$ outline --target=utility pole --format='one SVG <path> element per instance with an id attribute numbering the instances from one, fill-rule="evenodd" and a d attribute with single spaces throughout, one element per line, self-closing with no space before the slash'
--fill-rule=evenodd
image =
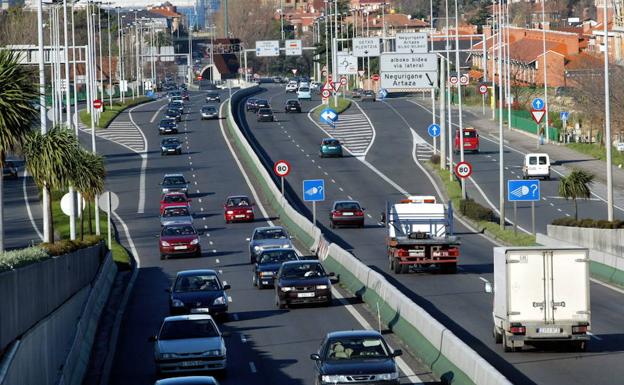
<path id="1" fill-rule="evenodd" d="M 604 43 L 604 77 L 605 99 L 605 128 L 607 175 L 607 200 L 608 220 L 612 222 L 614 218 L 613 201 L 612 161 L 611 125 L 610 116 L 609 70 L 608 41 L 608 23 L 607 0 L 605 0 L 603 9 Z"/>
<path id="2" fill-rule="evenodd" d="M 460 161 L 463 162 L 464 160 L 464 141 L 463 128 L 462 105 L 462 98 L 461 81 L 457 81 L 458 99 L 458 113 L 459 133 Z M 457 75 L 458 79 L 462 78 L 461 77 L 461 67 L 459 51 L 459 23 L 458 4 L 458 0 L 455 0 L 455 48 L 455 56 Z M 466 187 L 465 178 L 461 178 L 461 184 L 462 196 L 464 200 L 467 196 L 466 191 Z"/>
<path id="3" fill-rule="evenodd" d="M 101 97 L 103 104 L 105 99 L 104 90 L 103 67 L 102 45 L 102 41 L 101 18 L 101 3 L 99 3 L 97 15 L 98 21 L 98 35 L 99 57 L 99 65 L 100 69 L 99 73 L 100 77 L 99 84 L 101 88 Z"/>
<path id="4" fill-rule="evenodd" d="M 46 134 L 47 132 L 46 100 L 45 93 L 45 73 L 44 50 L 44 45 L 43 6 L 43 0 L 37 0 L 37 7 L 38 37 L 38 59 L 39 81 L 39 89 L 40 129 L 42 134 Z M 42 204 L 43 218 L 46 218 L 46 216 L 49 211 L 47 190 L 43 188 Z M 49 241 L 50 230 L 49 225 L 47 220 L 43 220 L 43 227 L 44 241 Z M 0 246 L 4 251 L 4 236 L 3 235 Z M 0 202 L 1 208 L 3 209 L 2 201 Z"/>
<path id="5" fill-rule="evenodd" d="M 75 130 L 75 134 L 77 137 L 79 132 L 78 129 L 79 122 L 78 109 L 78 97 L 77 78 L 76 55 L 75 29 L 74 3 L 72 1 L 71 7 L 71 11 L 72 15 L 71 19 L 72 27 L 72 62 L 74 78 L 74 108 Z"/>
<path id="6" fill-rule="evenodd" d="M 499 98 L 501 98 L 501 103 L 499 103 L 499 200 L 500 222 L 500 226 L 504 231 L 505 224 L 504 175 L 504 148 L 503 125 L 503 112 L 502 97 L 503 93 L 502 78 L 502 35 L 503 31 L 500 27 L 501 19 L 501 11 L 502 9 L 501 0 L 498 1 L 499 19 L 497 23 L 499 27 L 498 30 L 498 64 L 497 68 L 498 72 L 498 78 Z"/>
<path id="7" fill-rule="evenodd" d="M 280 18 L 281 36 L 281 40 L 285 40 L 284 23 L 284 17 L 283 0 L 280 0 Z"/>
<path id="8" fill-rule="evenodd" d="M 112 58 L 111 43 L 110 10 L 110 2 L 109 7 L 106 12 L 107 12 L 107 20 L 108 42 L 108 62 L 109 68 L 108 66 L 109 88 L 109 97 L 111 109 L 113 104 L 113 97 L 112 74 Z"/>
<path id="9" fill-rule="evenodd" d="M 440 126 L 440 169 L 446 169 L 446 113 L 445 109 L 446 105 L 446 100 L 445 96 L 446 92 L 446 58 L 440 58 L 440 73 L 439 96 L 439 106 L 440 112 L 439 116 Z"/>
<path id="10" fill-rule="evenodd" d="M 542 1 L 542 24 L 543 46 L 543 64 L 544 86 L 545 120 L 545 142 L 548 143 L 549 141 L 549 104 L 548 100 L 547 77 L 547 72 L 546 57 L 547 53 L 546 48 L 546 41 L 545 18 L 545 1 Z M 605 0 L 605 9 L 607 4 Z M 606 19 L 604 22 L 607 23 Z"/>

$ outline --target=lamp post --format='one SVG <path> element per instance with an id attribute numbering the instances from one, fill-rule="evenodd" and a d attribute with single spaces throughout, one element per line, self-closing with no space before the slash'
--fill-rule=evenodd
<path id="1" fill-rule="evenodd" d="M 45 94 L 45 72 L 44 49 L 44 37 L 43 32 L 44 28 L 43 17 L 43 0 L 37 0 L 37 15 L 38 31 L 37 35 L 38 43 L 38 60 L 39 82 L 39 95 L 40 123 L 40 129 L 42 134 L 47 133 L 46 99 Z M 43 189 L 42 206 L 44 216 L 49 212 L 48 203 L 48 194 L 46 189 Z M 48 240 L 50 231 L 48 221 L 43 220 L 43 228 L 44 240 Z M 2 250 L 4 245 L 2 243 Z"/>
<path id="2" fill-rule="evenodd" d="M 500 28 L 502 20 L 501 9 L 502 11 L 502 0 L 499 0 L 498 5 L 498 16 L 499 18 L 497 22 L 498 28 L 498 64 L 497 68 L 498 74 L 498 81 L 499 97 L 501 101 L 499 104 L 499 196 L 500 228 L 504 230 L 505 226 L 504 185 L 504 152 L 503 117 L 503 110 L 502 99 L 503 95 L 502 76 L 502 36 L 503 30 Z"/>
<path id="3" fill-rule="evenodd" d="M 461 81 L 457 81 L 458 99 L 458 109 L 459 137 L 460 157 L 460 161 L 463 162 L 464 160 L 464 145 L 463 128 L 462 105 L 462 100 Z M 461 77 L 461 67 L 459 51 L 459 21 L 458 4 L 458 0 L 455 0 L 455 58 L 457 75 L 458 79 Z M 462 195 L 463 199 L 466 199 L 466 189 L 465 178 L 461 178 L 461 185 Z"/>
<path id="4" fill-rule="evenodd" d="M 548 144 L 549 138 L 549 107 L 547 87 L 548 79 L 547 75 L 546 54 L 547 54 L 546 47 L 546 41 L 545 18 L 545 1 L 542 1 L 542 20 L 543 54 L 543 66 L 544 88 L 544 99 L 545 107 L 544 105 L 545 115 L 545 140 Z M 605 9 L 606 7 L 606 0 L 605 1 Z M 606 19 L 604 22 L 606 23 Z"/>
<path id="5" fill-rule="evenodd" d="M 112 74 L 112 57 L 111 44 L 110 11 L 110 7 L 106 10 L 107 16 L 107 21 L 108 43 L 108 67 L 109 89 L 109 99 L 111 108 L 112 108 L 113 100 L 112 102 L 113 97 Z M 110 5 L 112 3 L 106 3 Z"/>
<path id="6" fill-rule="evenodd" d="M 605 0 L 603 12 L 604 40 L 604 77 L 605 99 L 605 128 L 606 150 L 607 176 L 607 204 L 608 220 L 612 222 L 614 218 L 613 201 L 612 161 L 611 125 L 610 116 L 609 69 L 608 44 L 608 23 L 607 0 Z"/>

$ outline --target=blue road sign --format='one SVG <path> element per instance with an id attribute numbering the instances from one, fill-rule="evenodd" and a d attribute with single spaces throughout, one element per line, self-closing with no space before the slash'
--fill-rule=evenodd
<path id="1" fill-rule="evenodd" d="M 440 135 L 441 131 L 441 129 L 439 125 L 437 124 L 431 124 L 428 128 L 428 132 L 431 137 L 437 137 Z"/>
<path id="2" fill-rule="evenodd" d="M 560 112 L 560 119 L 563 121 L 567 121 L 569 116 L 569 112 Z"/>
<path id="3" fill-rule="evenodd" d="M 540 180 L 508 180 L 507 183 L 508 201 L 512 202 L 523 201 L 540 201 Z"/>
<path id="4" fill-rule="evenodd" d="M 532 102 L 532 108 L 535 110 L 542 110 L 545 108 L 545 104 L 542 98 L 534 98 Z"/>
<path id="5" fill-rule="evenodd" d="M 154 92 L 155 91 L 150 90 L 146 92 L 146 96 L 150 98 L 156 98 L 156 96 Z"/>
<path id="6" fill-rule="evenodd" d="M 317 180 L 303 180 L 303 195 L 304 201 L 325 201 L 325 196 L 324 181 L 322 178 Z"/>
<path id="7" fill-rule="evenodd" d="M 334 126 L 335 124 L 338 120 L 338 113 L 334 110 L 330 108 L 326 108 L 321 112 L 320 117 L 320 121 L 323 123 L 330 124 L 328 125 Z"/>
<path id="8" fill-rule="evenodd" d="M 382 89 L 379 90 L 379 96 L 381 100 L 382 98 L 382 100 L 386 98 L 388 94 L 388 92 L 387 90 L 382 88 Z"/>

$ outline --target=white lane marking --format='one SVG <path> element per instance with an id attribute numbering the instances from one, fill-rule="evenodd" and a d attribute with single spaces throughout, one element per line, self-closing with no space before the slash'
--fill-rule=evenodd
<path id="1" fill-rule="evenodd" d="M 219 274 L 223 274 L 223 270 L 218 270 Z"/>
<path id="2" fill-rule="evenodd" d="M 557 208 L 557 209 L 558 212 L 562 212 L 562 209 L 561 208 Z"/>
<path id="3" fill-rule="evenodd" d="M 202 208 L 201 206 L 200 209 L 203 213 L 204 209 L 203 206 Z"/>
<path id="4" fill-rule="evenodd" d="M 600 341 L 602 340 L 602 338 L 597 336 L 590 332 L 587 332 L 587 334 L 591 336 L 593 338 Z"/>
<path id="5" fill-rule="evenodd" d="M 347 197 L 349 200 L 353 200 L 353 198 L 349 195 Z"/>
<path id="6" fill-rule="evenodd" d="M 241 334 L 240 339 L 241 337 L 241 342 L 244 343 L 248 342 L 247 341 L 247 340 L 244 334 Z"/>
<path id="7" fill-rule="evenodd" d="M 229 302 L 233 302 L 233 300 L 231 296 L 228 296 L 228 300 Z"/>
<path id="8" fill-rule="evenodd" d="M 332 294 L 347 310 L 360 324 L 364 329 L 371 330 L 375 330 L 361 315 L 336 289 L 332 287 Z M 408 365 L 401 357 L 397 357 L 395 361 L 399 367 L 399 368 L 411 383 L 422 383 L 422 381 L 413 371 Z"/>
<path id="9" fill-rule="evenodd" d="M 344 191 L 342 187 L 339 187 L 339 189 L 341 192 L 345 192 Z"/>
<path id="10" fill-rule="evenodd" d="M 44 240 L 44 237 L 42 233 L 39 229 L 34 219 L 29 202 L 27 192 L 26 181 L 27 183 L 27 172 L 28 171 L 24 170 L 23 177 L 23 196 L 29 218 L 32 226 L 35 231 L 42 241 Z"/>
<path id="11" fill-rule="evenodd" d="M 139 196 L 137 213 L 141 214 L 144 213 L 145 209 L 146 174 L 147 162 L 148 158 L 146 153 L 140 154 L 141 158 L 141 170 L 139 182 Z"/>
<path id="12" fill-rule="evenodd" d="M 257 370 L 255 364 L 253 362 L 249 362 L 249 366 L 252 373 L 257 373 Z"/>
<path id="13" fill-rule="evenodd" d="M 198 202 L 201 203 L 202 201 L 202 199 L 200 198 L 198 198 Z"/>
<path id="14" fill-rule="evenodd" d="M 570 214 L 566 213 L 564 214 L 568 217 L 572 216 Z"/>
<path id="15" fill-rule="evenodd" d="M 549 203 L 551 207 L 552 205 L 554 208 L 554 203 L 551 202 Z"/>
<path id="16" fill-rule="evenodd" d="M 214 261 L 218 264 L 220 263 L 220 260 L 218 258 Z M 212 250 L 215 252 L 216 252 L 216 250 Z"/>
<path id="17" fill-rule="evenodd" d="M 213 246 L 212 245 L 215 243 L 213 241 L 209 241 L 209 245 Z"/>
<path id="18" fill-rule="evenodd" d="M 370 218 L 371 218 L 373 217 L 369 214 L 366 215 Z"/>
<path id="19" fill-rule="evenodd" d="M 480 280 L 484 282 L 490 282 L 488 280 L 482 277 L 479 277 Z"/>
<path id="20" fill-rule="evenodd" d="M 328 176 L 328 173 L 324 171 L 324 175 Z"/>
<path id="21" fill-rule="evenodd" d="M 204 228 L 207 229 L 209 227 L 206 225 L 204 225 Z"/>
<path id="22" fill-rule="evenodd" d="M 332 183 L 336 183 L 335 179 L 331 179 Z"/>

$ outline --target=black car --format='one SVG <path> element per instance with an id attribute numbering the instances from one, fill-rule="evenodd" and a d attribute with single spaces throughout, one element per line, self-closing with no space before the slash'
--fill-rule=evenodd
<path id="1" fill-rule="evenodd" d="M 286 113 L 291 112 L 296 112 L 301 113 L 301 105 L 299 101 L 297 100 L 291 99 L 286 102 L 285 107 L 285 111 Z"/>
<path id="2" fill-rule="evenodd" d="M 188 101 L 190 100 L 190 96 L 188 92 L 188 90 L 187 92 L 185 88 L 181 93 L 181 95 L 184 101 Z"/>
<path id="3" fill-rule="evenodd" d="M 161 155 L 175 154 L 179 155 L 182 151 L 182 145 L 178 139 L 176 138 L 166 138 L 161 140 Z"/>
<path id="4" fill-rule="evenodd" d="M 159 124 L 159 134 L 177 134 L 178 132 L 176 121 L 173 119 L 162 119 Z"/>
<path id="5" fill-rule="evenodd" d="M 325 305 L 330 305 L 332 301 L 331 286 L 330 277 L 334 276 L 334 273 L 327 273 L 319 261 L 315 260 L 304 260 L 283 263 L 278 272 L 275 278 L 276 306 L 281 309 L 294 304 L 317 303 L 321 303 Z"/>
<path id="6" fill-rule="evenodd" d="M 214 317 L 219 315 L 224 316 L 227 314 L 229 301 L 225 291 L 230 289 L 230 285 L 226 283 L 222 283 L 216 271 L 207 269 L 200 270 L 188 270 L 178 272 L 171 288 L 167 290 L 170 294 L 169 301 L 170 314 L 208 313 Z"/>
<path id="7" fill-rule="evenodd" d="M 269 104 L 268 100 L 264 99 L 257 99 L 254 105 L 255 111 L 256 111 L 261 108 L 270 108 L 270 104 Z"/>
<path id="8" fill-rule="evenodd" d="M 219 104 L 221 100 L 218 92 L 210 91 L 212 92 L 208 92 L 206 96 L 206 102 L 219 102 Z"/>
<path id="9" fill-rule="evenodd" d="M 258 123 L 259 122 L 272 122 L 275 120 L 273 112 L 270 108 L 259 108 L 256 115 Z"/>
<path id="10" fill-rule="evenodd" d="M 175 121 L 180 122 L 181 120 L 181 113 L 176 109 L 168 109 L 165 114 L 165 117 L 170 119 L 174 119 Z"/>
<path id="11" fill-rule="evenodd" d="M 219 113 L 215 106 L 203 106 L 200 111 L 201 113 L 201 118 L 202 120 L 207 119 L 218 119 L 219 117 Z"/>
<path id="12" fill-rule="evenodd" d="M 257 99 L 255 98 L 251 98 L 247 99 L 245 104 L 245 108 L 247 112 L 251 111 L 255 111 L 255 106 Z"/>
<path id="13" fill-rule="evenodd" d="M 296 261 L 299 259 L 295 251 L 291 249 L 273 249 L 271 250 L 264 250 L 257 255 L 253 271 L 253 276 L 252 283 L 260 289 L 273 285 L 275 275 L 284 262 L 292 261 Z"/>
<path id="14" fill-rule="evenodd" d="M 319 385 L 364 383 L 373 385 L 396 385 L 400 384 L 398 368 L 395 362 L 395 357 L 402 355 L 402 350 L 391 350 L 380 333 L 373 330 L 360 330 L 358 331 L 339 331 L 329 333 L 323 341 L 317 353 L 311 354 L 310 358 L 315 361 L 314 372 L 314 383 Z"/>

